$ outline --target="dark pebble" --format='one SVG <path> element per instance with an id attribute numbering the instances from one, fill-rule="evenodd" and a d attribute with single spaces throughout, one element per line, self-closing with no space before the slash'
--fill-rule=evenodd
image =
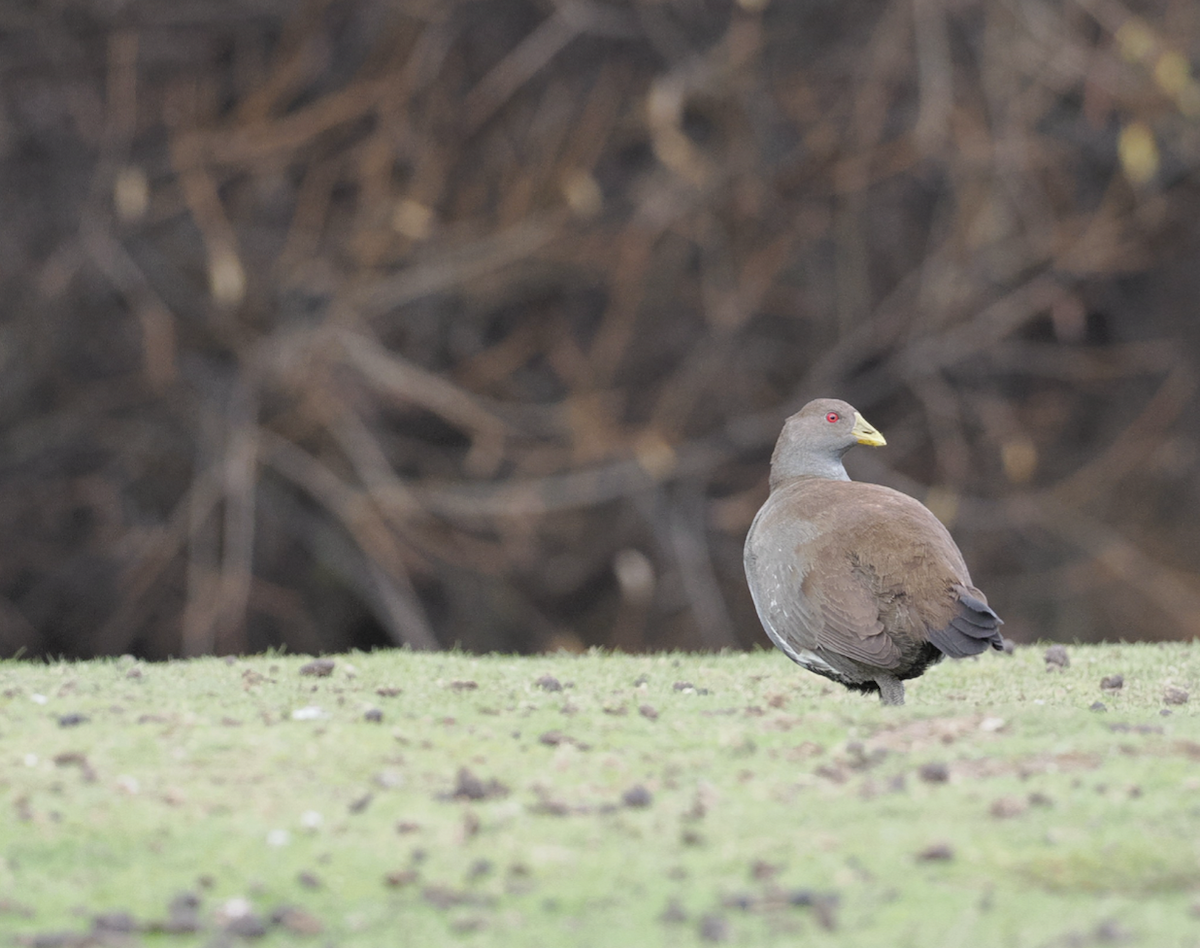
<path id="1" fill-rule="evenodd" d="M 300 885 L 306 888 L 313 889 L 318 889 L 322 887 L 322 881 L 316 874 L 308 870 L 303 870 L 298 873 L 297 880 Z"/>
<path id="2" fill-rule="evenodd" d="M 1046 651 L 1044 657 L 1047 668 L 1060 670 L 1069 667 L 1070 663 L 1069 656 L 1066 648 L 1060 644 L 1056 644 L 1050 646 Z"/>
<path id="3" fill-rule="evenodd" d="M 80 725 L 89 721 L 88 716 L 80 713 L 70 713 L 58 717 L 58 723 L 60 727 L 70 727 Z"/>
<path id="4" fill-rule="evenodd" d="M 475 690 L 479 689 L 478 683 L 472 680 L 455 680 L 450 683 L 449 687 L 456 692 Z"/>
<path id="5" fill-rule="evenodd" d="M 373 723 L 381 723 L 383 720 L 383 713 L 381 709 L 375 707 L 371 707 L 364 712 L 363 716 L 366 721 Z"/>
<path id="6" fill-rule="evenodd" d="M 1122 690 L 1124 683 L 1123 675 L 1118 674 L 1103 677 L 1100 682 L 1100 689 L 1110 691 Z"/>
<path id="7" fill-rule="evenodd" d="M 679 924 L 687 921 L 687 915 L 683 909 L 678 899 L 671 899 L 659 917 L 660 922 L 668 924 Z"/>
<path id="8" fill-rule="evenodd" d="M 468 870 L 467 879 L 474 880 L 482 878 L 491 874 L 494 868 L 494 864 L 488 859 L 481 858 L 474 861 Z"/>
<path id="9" fill-rule="evenodd" d="M 327 677 L 331 675 L 336 666 L 336 662 L 331 659 L 317 659 L 301 666 L 299 670 L 300 675 L 319 677 Z"/>
<path id="10" fill-rule="evenodd" d="M 1163 702 L 1169 705 L 1182 705 L 1188 703 L 1190 696 L 1187 690 L 1174 686 L 1168 686 L 1164 689 L 1163 698 Z"/>
<path id="11" fill-rule="evenodd" d="M 949 771 L 947 765 L 943 762 L 931 762 L 921 765 L 917 773 L 921 780 L 930 783 L 944 783 L 948 781 L 949 777 Z"/>
<path id="12" fill-rule="evenodd" d="M 1107 711 L 1107 706 L 1103 702 L 1097 701 L 1088 706 L 1090 711 L 1097 712 L 1103 712 Z"/>
<path id="13" fill-rule="evenodd" d="M 699 937 L 704 941 L 715 943 L 726 942 L 730 937 L 730 927 L 728 921 L 722 916 L 715 914 L 705 914 L 699 921 Z"/>
<path id="14" fill-rule="evenodd" d="M 268 931 L 266 923 L 262 918 L 252 912 L 229 919 L 225 926 L 225 931 L 232 935 L 242 938 L 257 938 L 264 937 Z"/>
<path id="15" fill-rule="evenodd" d="M 645 718 L 652 721 L 657 720 L 659 716 L 658 712 L 652 705 L 644 704 L 639 707 L 639 714 Z"/>
<path id="16" fill-rule="evenodd" d="M 538 678 L 535 683 L 536 686 L 548 692 L 559 692 L 563 690 L 561 682 L 554 676 L 547 674 Z"/>
<path id="17" fill-rule="evenodd" d="M 928 846 L 917 855 L 918 860 L 925 861 L 951 861 L 954 857 L 954 851 L 952 847 L 945 843 L 939 843 Z"/>
<path id="18" fill-rule="evenodd" d="M 92 920 L 92 930 L 97 933 L 131 933 L 139 930 L 139 925 L 130 913 L 122 911 L 115 911 L 95 915 Z"/>
<path id="19" fill-rule="evenodd" d="M 458 771 L 456 786 L 449 796 L 453 799 L 482 800 L 503 797 L 507 795 L 509 791 L 507 786 L 493 778 L 485 781 L 473 774 L 469 769 L 464 767 Z"/>
<path id="20" fill-rule="evenodd" d="M 303 935 L 317 935 L 323 931 L 323 925 L 320 920 L 306 910 L 292 906 L 282 906 L 274 911 L 271 916 L 271 922 L 294 934 Z"/>
<path id="21" fill-rule="evenodd" d="M 632 808 L 645 808 L 650 806 L 653 798 L 651 792 L 644 786 L 639 784 L 625 791 L 622 795 L 621 801 L 624 806 Z"/>

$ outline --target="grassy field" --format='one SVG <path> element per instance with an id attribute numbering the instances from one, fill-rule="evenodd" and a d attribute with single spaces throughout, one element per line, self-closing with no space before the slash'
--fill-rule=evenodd
<path id="1" fill-rule="evenodd" d="M 1200 945 L 1200 725 L 1184 693 L 1200 685 L 1200 650 L 1191 645 L 1070 647 L 1070 667 L 1048 669 L 1042 646 L 940 666 L 909 686 L 908 705 L 891 710 L 804 672 L 778 654 L 496 657 L 396 652 L 335 656 L 331 666 L 279 655 L 142 665 L 130 659 L 72 664 L 0 663 L 0 942 L 35 945 L 219 945 L 258 935 L 257 944 L 599 946 L 705 945 L 984 946 Z M 1122 674 L 1122 689 L 1101 689 L 1101 678 Z"/>

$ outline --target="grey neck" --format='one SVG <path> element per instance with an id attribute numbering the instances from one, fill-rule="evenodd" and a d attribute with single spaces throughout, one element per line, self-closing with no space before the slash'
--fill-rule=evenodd
<path id="1" fill-rule="evenodd" d="M 841 453 L 814 455 L 796 450 L 796 446 L 789 445 L 781 449 L 777 446 L 771 462 L 770 485 L 772 489 L 788 480 L 799 477 L 814 477 L 832 480 L 849 481 L 850 479 L 843 465 Z"/>

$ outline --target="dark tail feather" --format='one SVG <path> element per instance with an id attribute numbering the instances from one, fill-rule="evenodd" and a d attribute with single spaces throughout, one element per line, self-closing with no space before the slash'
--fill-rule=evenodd
<path id="1" fill-rule="evenodd" d="M 1003 639 L 998 629 L 1003 623 L 997 614 L 977 595 L 978 591 L 961 586 L 956 586 L 957 599 L 955 605 L 955 614 L 944 629 L 929 631 L 929 641 L 942 652 L 952 658 L 960 658 L 978 654 L 989 646 L 998 650 L 1003 649 Z"/>

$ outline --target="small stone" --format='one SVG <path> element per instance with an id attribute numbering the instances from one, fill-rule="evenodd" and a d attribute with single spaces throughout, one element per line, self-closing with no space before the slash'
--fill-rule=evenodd
<path id="1" fill-rule="evenodd" d="M 673 898 L 668 902 L 667 906 L 659 916 L 660 921 L 667 924 L 679 924 L 687 921 L 687 915 L 678 900 Z"/>
<path id="2" fill-rule="evenodd" d="M 364 711 L 363 716 L 367 722 L 376 723 L 381 723 L 383 720 L 383 714 L 382 710 L 376 707 L 370 707 Z"/>
<path id="3" fill-rule="evenodd" d="M 560 692 L 564 689 L 561 683 L 554 675 L 544 674 L 535 681 L 535 686 L 547 692 Z"/>
<path id="4" fill-rule="evenodd" d="M 1103 712 L 1107 711 L 1107 706 L 1103 702 L 1095 701 L 1089 706 L 1089 710 L 1096 712 Z"/>
<path id="5" fill-rule="evenodd" d="M 509 788 L 494 778 L 485 781 L 473 774 L 469 769 L 464 767 L 458 771 L 455 789 L 449 795 L 450 799 L 471 800 L 483 800 L 506 796 L 509 792 Z"/>
<path id="6" fill-rule="evenodd" d="M 472 680 L 456 680 L 449 683 L 450 689 L 456 692 L 478 690 L 478 683 Z"/>
<path id="7" fill-rule="evenodd" d="M 305 664 L 300 667 L 299 671 L 300 675 L 318 677 L 327 677 L 331 675 L 337 663 L 331 659 L 324 658 L 312 661 Z"/>
<path id="8" fill-rule="evenodd" d="M 1182 705 L 1188 703 L 1190 696 L 1187 690 L 1174 686 L 1168 686 L 1164 689 L 1163 696 L 1163 700 L 1165 704 L 1172 705 Z"/>
<path id="9" fill-rule="evenodd" d="M 644 704 L 639 707 L 639 714 L 645 718 L 652 721 L 657 720 L 659 716 L 659 713 L 652 705 Z"/>
<path id="10" fill-rule="evenodd" d="M 632 808 L 645 808 L 650 806 L 653 798 L 651 793 L 645 786 L 638 784 L 625 791 L 622 795 L 621 801 L 624 806 Z"/>
<path id="11" fill-rule="evenodd" d="M 758 859 L 751 863 L 750 870 L 750 874 L 753 879 L 761 881 L 773 879 L 780 871 L 782 867 L 778 864 L 771 863 L 761 859 Z"/>
<path id="12" fill-rule="evenodd" d="M 482 878 L 491 874 L 494 869 L 494 864 L 488 859 L 481 858 L 474 861 L 467 871 L 467 879 L 474 880 Z"/>
<path id="13" fill-rule="evenodd" d="M 267 927 L 265 921 L 256 914 L 251 912 L 229 918 L 225 925 L 225 931 L 240 938 L 254 939 L 264 937 L 267 933 Z"/>
<path id="14" fill-rule="evenodd" d="M 918 773 L 919 778 L 928 783 L 946 783 L 949 779 L 949 770 L 947 766 L 944 762 L 929 762 L 920 766 Z"/>
<path id="15" fill-rule="evenodd" d="M 699 934 L 702 941 L 717 943 L 728 941 L 730 936 L 730 927 L 728 921 L 722 916 L 714 914 L 706 914 L 700 919 L 699 928 Z"/>
<path id="16" fill-rule="evenodd" d="M 58 717 L 58 723 L 60 727 L 66 728 L 80 725 L 89 721 L 88 716 L 80 713 L 69 713 Z"/>
<path id="17" fill-rule="evenodd" d="M 317 935 L 323 931 L 323 925 L 320 920 L 310 913 L 300 908 L 292 906 L 282 906 L 274 911 L 271 916 L 271 921 L 291 933 L 301 935 Z"/>
<path id="18" fill-rule="evenodd" d="M 1048 670 L 1062 670 L 1068 668 L 1070 664 L 1069 656 L 1065 647 L 1060 644 L 1054 644 L 1047 649 L 1044 656 L 1045 663 Z"/>
<path id="19" fill-rule="evenodd" d="M 1123 675 L 1119 674 L 1114 674 L 1102 678 L 1100 682 L 1100 689 L 1107 691 L 1117 691 L 1123 689 L 1124 681 Z"/>
<path id="20" fill-rule="evenodd" d="M 948 843 L 937 843 L 929 846 L 924 849 L 917 854 L 917 859 L 921 861 L 951 861 L 954 857 L 954 850 Z"/>
<path id="21" fill-rule="evenodd" d="M 297 877 L 297 882 L 303 887 L 310 889 L 320 889 L 322 885 L 321 879 L 314 873 L 308 870 L 302 870 Z"/>
<path id="22" fill-rule="evenodd" d="M 99 933 L 132 933 L 138 930 L 139 925 L 130 913 L 122 911 L 116 911 L 99 914 L 93 917 L 92 924 L 93 931 Z"/>
<path id="23" fill-rule="evenodd" d="M 1014 797 L 1001 797 L 993 802 L 990 808 L 990 814 L 994 817 L 1000 819 L 1006 819 L 1018 816 L 1025 812 L 1027 805 L 1024 801 Z"/>

